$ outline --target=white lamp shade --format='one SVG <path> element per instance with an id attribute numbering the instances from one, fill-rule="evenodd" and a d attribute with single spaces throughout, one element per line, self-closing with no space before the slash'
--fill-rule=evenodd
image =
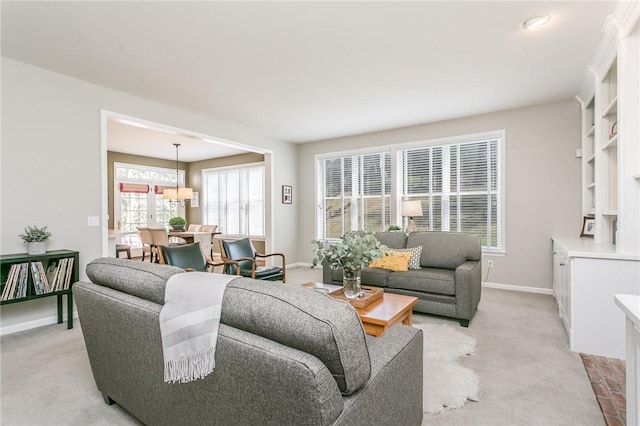
<path id="1" fill-rule="evenodd" d="M 170 188 L 172 189 L 164 189 L 163 192 L 163 199 L 176 200 L 177 198 L 177 190 L 174 188 Z"/>
<path id="2" fill-rule="evenodd" d="M 176 197 L 180 200 L 189 200 L 193 199 L 193 192 L 192 188 L 178 188 L 178 197 Z"/>
<path id="3" fill-rule="evenodd" d="M 169 188 L 163 190 L 163 199 L 174 200 L 189 200 L 193 199 L 193 192 L 192 188 L 184 188 Z"/>
<path id="4" fill-rule="evenodd" d="M 402 216 L 407 217 L 413 217 L 422 216 L 423 214 L 420 200 L 406 200 L 402 202 Z"/>

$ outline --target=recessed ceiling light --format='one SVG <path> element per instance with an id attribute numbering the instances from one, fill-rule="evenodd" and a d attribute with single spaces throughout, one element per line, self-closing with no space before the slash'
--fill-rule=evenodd
<path id="1" fill-rule="evenodd" d="M 542 14 L 540 15 L 532 16 L 520 24 L 520 28 L 525 29 L 535 29 L 539 28 L 549 22 L 551 16 L 547 14 Z"/>

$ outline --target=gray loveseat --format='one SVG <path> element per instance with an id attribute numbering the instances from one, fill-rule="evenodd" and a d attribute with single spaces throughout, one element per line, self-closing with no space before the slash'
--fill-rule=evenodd
<path id="1" fill-rule="evenodd" d="M 401 232 L 379 232 L 375 234 L 379 241 L 390 248 L 399 249 L 422 246 L 420 269 L 411 269 L 407 271 L 393 272 L 385 269 L 373 268 L 364 268 L 361 273 L 361 281 L 363 285 L 383 287 L 385 292 L 414 296 L 419 299 L 413 310 L 419 312 L 457 318 L 461 325 L 466 327 L 475 314 L 480 300 L 481 292 L 481 245 L 478 238 L 469 234 L 448 232 L 415 232 L 408 234 Z M 325 263 L 323 267 L 323 283 L 342 285 L 342 270 L 333 270 Z"/>
<path id="2" fill-rule="evenodd" d="M 324 294 L 294 285 L 238 278 L 227 285 L 224 295 L 213 373 L 203 379 L 183 384 L 168 384 L 163 381 L 163 359 L 158 316 L 163 305 L 166 280 L 175 273 L 187 273 L 176 267 L 138 262 L 124 259 L 101 258 L 87 265 L 87 274 L 92 282 L 78 282 L 74 286 L 80 320 L 92 370 L 97 386 L 107 403 L 117 403 L 147 425 L 420 425 L 422 418 L 423 337 L 421 330 L 401 325 L 393 326 L 380 338 L 366 337 L 356 312 L 348 303 L 332 299 Z"/>

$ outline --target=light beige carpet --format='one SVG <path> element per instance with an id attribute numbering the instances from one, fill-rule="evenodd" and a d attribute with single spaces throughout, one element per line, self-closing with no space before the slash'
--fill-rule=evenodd
<path id="1" fill-rule="evenodd" d="M 552 296 L 484 289 L 478 312 L 468 328 L 461 328 L 455 320 L 415 314 L 414 324 L 446 324 L 477 340 L 478 346 L 475 355 L 459 358 L 458 362 L 476 373 L 480 379 L 479 402 L 469 402 L 456 410 L 446 410 L 436 415 L 424 415 L 424 425 L 585 425 L 604 426 L 604 420 L 579 355 L 569 351 L 567 336 L 558 317 L 557 307 Z M 0 373 L 0 424 L 9 426 L 18 425 L 77 426 L 94 425 L 134 425 L 139 423 L 117 405 L 106 406 L 94 382 L 80 329 L 67 330 L 64 323 L 40 328 L 2 337 L 0 343 L 1 354 Z M 287 271 L 288 286 L 322 279 L 322 269 L 292 268 Z"/>

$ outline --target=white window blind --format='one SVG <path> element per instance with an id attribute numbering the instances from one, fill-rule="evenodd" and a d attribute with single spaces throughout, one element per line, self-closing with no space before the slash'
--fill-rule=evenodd
<path id="1" fill-rule="evenodd" d="M 318 238 L 340 238 L 346 231 L 362 229 L 373 231 L 379 231 L 385 229 L 390 224 L 391 166 L 391 157 L 390 152 L 378 152 L 325 158 L 317 161 L 318 203 Z"/>
<path id="2" fill-rule="evenodd" d="M 320 239 L 333 239 L 341 237 L 346 231 L 362 229 L 373 231 L 386 230 L 390 224 L 401 224 L 401 200 L 421 200 L 423 216 L 414 218 L 418 230 L 463 232 L 478 235 L 485 251 L 504 251 L 503 212 L 504 197 L 502 175 L 503 137 L 497 133 L 458 138 L 452 143 L 435 144 L 427 142 L 411 144 L 409 148 L 376 152 L 351 153 L 347 155 L 324 156 L 316 161 L 317 185 L 316 191 L 318 204 L 316 237 Z"/>
<path id="3" fill-rule="evenodd" d="M 444 231 L 464 232 L 479 236 L 484 250 L 502 250 L 502 207 L 501 138 L 494 139 L 436 146 L 414 148 L 398 151 L 398 167 L 400 171 L 402 199 L 421 200 L 423 216 L 413 218 L 418 229 Z"/>
<path id="4" fill-rule="evenodd" d="M 218 225 L 220 231 L 228 235 L 264 237 L 264 164 L 220 169 L 211 169 L 203 171 L 204 210 L 203 215 L 204 223 Z"/>

